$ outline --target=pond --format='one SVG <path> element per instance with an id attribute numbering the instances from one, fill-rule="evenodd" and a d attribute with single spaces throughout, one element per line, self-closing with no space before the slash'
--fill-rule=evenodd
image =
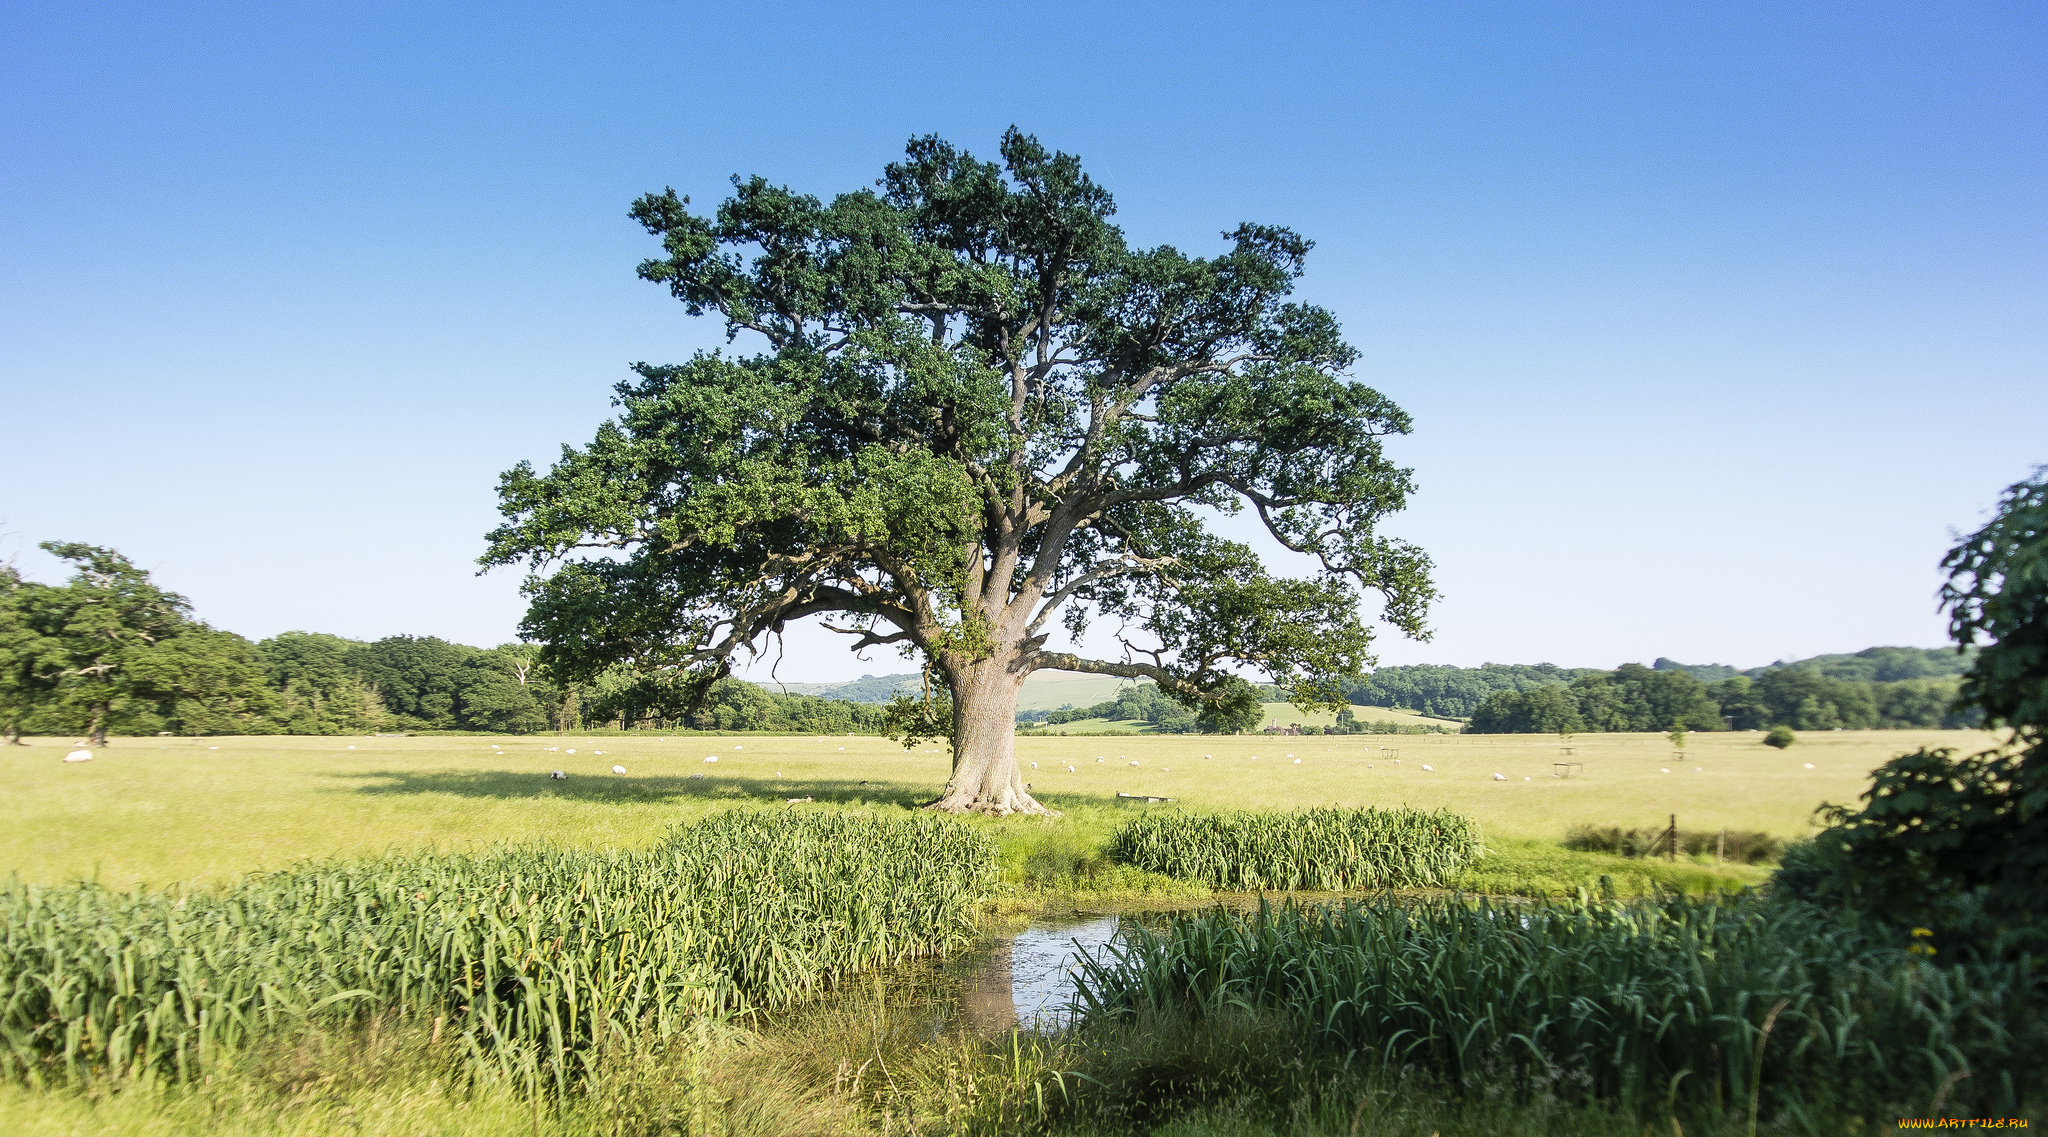
<path id="1" fill-rule="evenodd" d="M 1017 1027 L 1050 1028 L 1058 1026 L 1075 992 L 1075 974 L 1081 953 L 1096 954 L 1119 937 L 1139 915 L 1080 914 L 1062 917 L 1039 917 L 1021 931 L 997 936 L 989 946 L 960 961 L 969 968 L 961 1001 L 962 1016 L 977 1029 L 1000 1031 Z"/>

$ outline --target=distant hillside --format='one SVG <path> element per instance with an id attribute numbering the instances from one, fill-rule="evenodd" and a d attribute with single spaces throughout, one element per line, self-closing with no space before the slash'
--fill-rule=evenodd
<path id="1" fill-rule="evenodd" d="M 770 691 L 785 689 L 790 693 L 876 705 L 885 704 L 900 691 L 914 691 L 920 689 L 921 679 L 917 672 L 882 676 L 864 675 L 859 680 L 836 683 L 784 683 L 766 682 L 759 684 Z"/>
<path id="2" fill-rule="evenodd" d="M 1150 685 L 1150 680 L 1134 681 L 1111 676 L 1097 676 L 1049 670 L 1035 673 L 1027 680 L 1021 692 L 1018 707 L 1018 711 L 1051 710 L 1088 707 L 1116 699 L 1119 692 L 1137 686 Z"/>
<path id="3" fill-rule="evenodd" d="M 1954 648 L 1924 648 L 1881 646 L 1846 654 L 1826 654 L 1794 661 L 1780 661 L 1743 671 L 1725 664 L 1687 665 L 1660 656 L 1653 665 L 1653 671 L 1684 671 L 1703 682 L 1715 682 L 1741 674 L 1755 681 L 1771 670 L 1802 668 L 1816 671 L 1832 679 L 1859 682 L 1886 682 L 1959 676 L 1968 670 L 1975 656 L 1974 649 L 1958 653 Z"/>
<path id="4" fill-rule="evenodd" d="M 1089 706 L 1115 698 L 1119 691 L 1136 685 L 1132 680 L 1048 670 L 1035 673 L 1026 681 L 1019 703 L 1019 710 L 1052 710 L 1067 706 Z M 885 704 L 900 691 L 914 692 L 922 688 L 920 673 L 902 673 L 882 676 L 865 675 L 858 680 L 837 683 L 763 682 L 759 685 L 772 692 L 783 692 L 878 705 Z"/>

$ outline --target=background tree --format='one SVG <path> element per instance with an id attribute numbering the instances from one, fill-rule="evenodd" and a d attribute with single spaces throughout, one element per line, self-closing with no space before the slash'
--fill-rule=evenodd
<path id="1" fill-rule="evenodd" d="M 44 658 L 55 656 L 56 645 L 36 630 L 28 618 L 34 591 L 43 587 L 25 582 L 12 564 L 0 566 L 0 737 L 7 745 L 20 745 L 28 721 L 55 686 L 53 669 L 43 665 Z"/>
<path id="2" fill-rule="evenodd" d="M 697 689 L 727 672 L 733 655 L 805 616 L 833 615 L 856 648 L 898 646 L 923 657 L 943 687 L 954 772 L 937 806 L 950 810 L 1043 811 L 1025 790 L 1013 756 L 1014 709 L 1024 677 L 1042 667 L 1151 680 L 1188 707 L 1241 717 L 1250 688 L 1233 669 L 1257 668 L 1309 707 L 1343 705 L 1342 681 L 1370 663 L 1361 590 L 1380 591 L 1390 623 L 1417 636 L 1433 590 L 1422 552 L 1376 534 L 1377 521 L 1405 504 L 1411 477 L 1384 457 L 1383 436 L 1408 430 L 1408 417 L 1376 391 L 1344 376 L 1356 357 L 1327 311 L 1288 300 L 1311 243 L 1286 229 L 1245 223 L 1214 258 L 1130 247 L 1109 220 L 1114 203 L 1069 157 L 1010 130 L 995 164 L 931 138 L 916 139 L 879 184 L 825 202 L 751 178 L 707 218 L 672 191 L 641 197 L 632 213 L 665 247 L 639 274 L 667 286 L 693 316 L 714 312 L 760 351 L 749 355 L 702 354 L 679 366 L 640 364 L 616 393 L 622 414 L 542 476 L 523 463 L 500 481 L 504 525 L 491 534 L 485 565 L 531 564 L 524 631 L 559 675 L 587 679 L 618 663 L 693 678 Z M 1250 547 L 1210 532 L 1209 517 L 1248 509 L 1280 545 L 1315 559 L 1309 580 L 1270 575 Z M 1123 628 L 1120 659 L 1094 659 L 1048 646 L 1053 618 L 1076 637 L 1101 616 Z"/>
<path id="3" fill-rule="evenodd" d="M 2006 490 L 1994 519 L 1953 548 L 1942 563 L 1951 575 L 1941 594 L 1959 650 L 1981 643 L 1961 684 L 1960 702 L 1980 712 L 1987 727 L 2011 731 L 2004 746 L 1962 757 L 1950 748 L 1925 749 L 1896 758 L 1878 770 L 1860 808 L 1824 806 L 1828 828 L 1787 865 L 1787 886 L 1813 898 L 1865 907 L 1894 919 L 1940 923 L 1976 903 L 2000 925 L 2040 925 L 2048 904 L 2048 467 Z"/>
<path id="4" fill-rule="evenodd" d="M 47 690 L 56 716 L 68 725 L 74 722 L 94 745 L 105 745 L 110 717 L 131 711 L 131 702 L 161 694 L 165 671 L 151 649 L 195 625 L 185 598 L 155 587 L 148 574 L 111 549 L 68 542 L 43 542 L 39 547 L 73 566 L 71 581 L 60 588 L 27 583 L 19 588 L 18 615 L 38 644 L 31 668 L 33 682 Z"/>

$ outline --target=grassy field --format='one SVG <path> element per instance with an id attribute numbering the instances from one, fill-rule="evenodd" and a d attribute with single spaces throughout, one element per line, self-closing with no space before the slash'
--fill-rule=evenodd
<path id="1" fill-rule="evenodd" d="M 0 749 L 0 772 L 10 790 L 0 802 L 0 867 L 39 883 L 92 876 L 113 887 L 223 878 L 308 858 L 392 850 L 469 850 L 505 841 L 545 840 L 590 847 L 644 847 L 676 823 L 731 805 L 810 797 L 818 802 L 909 807 L 935 796 L 950 769 L 946 753 L 931 746 L 910 752 L 882 737 L 756 737 L 728 739 L 617 735 L 606 737 L 116 739 L 89 764 L 61 764 L 70 739 L 32 739 L 29 746 Z M 1762 745 L 1757 734 L 1695 734 L 1681 759 L 1662 735 L 1588 735 L 1565 757 L 1553 737 L 1455 736 L 1020 738 L 1017 751 L 1038 797 L 1101 836 L 1132 806 L 1117 793 L 1172 797 L 1190 808 L 1286 808 L 1309 805 L 1446 807 L 1477 819 L 1489 839 L 1557 841 L 1575 823 L 1649 825 L 1677 813 L 1681 827 L 1753 829 L 1793 838 L 1807 832 L 1812 809 L 1823 800 L 1850 802 L 1865 788 L 1868 771 L 1897 753 L 1923 745 L 1981 746 L 1989 736 L 1958 731 L 1812 733 L 1783 753 Z M 1574 777 L 1553 778 L 1553 761 L 1583 762 Z M 1042 821 L 1005 822 L 1005 829 L 1049 833 Z"/>

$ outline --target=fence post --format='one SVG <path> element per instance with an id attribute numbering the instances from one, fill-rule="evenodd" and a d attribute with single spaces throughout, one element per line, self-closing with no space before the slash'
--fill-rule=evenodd
<path id="1" fill-rule="evenodd" d="M 1675 863 L 1677 848 L 1677 833 L 1675 817 L 1675 813 L 1670 816 L 1669 828 L 1667 832 L 1668 840 L 1668 856 L 1670 861 Z"/>

